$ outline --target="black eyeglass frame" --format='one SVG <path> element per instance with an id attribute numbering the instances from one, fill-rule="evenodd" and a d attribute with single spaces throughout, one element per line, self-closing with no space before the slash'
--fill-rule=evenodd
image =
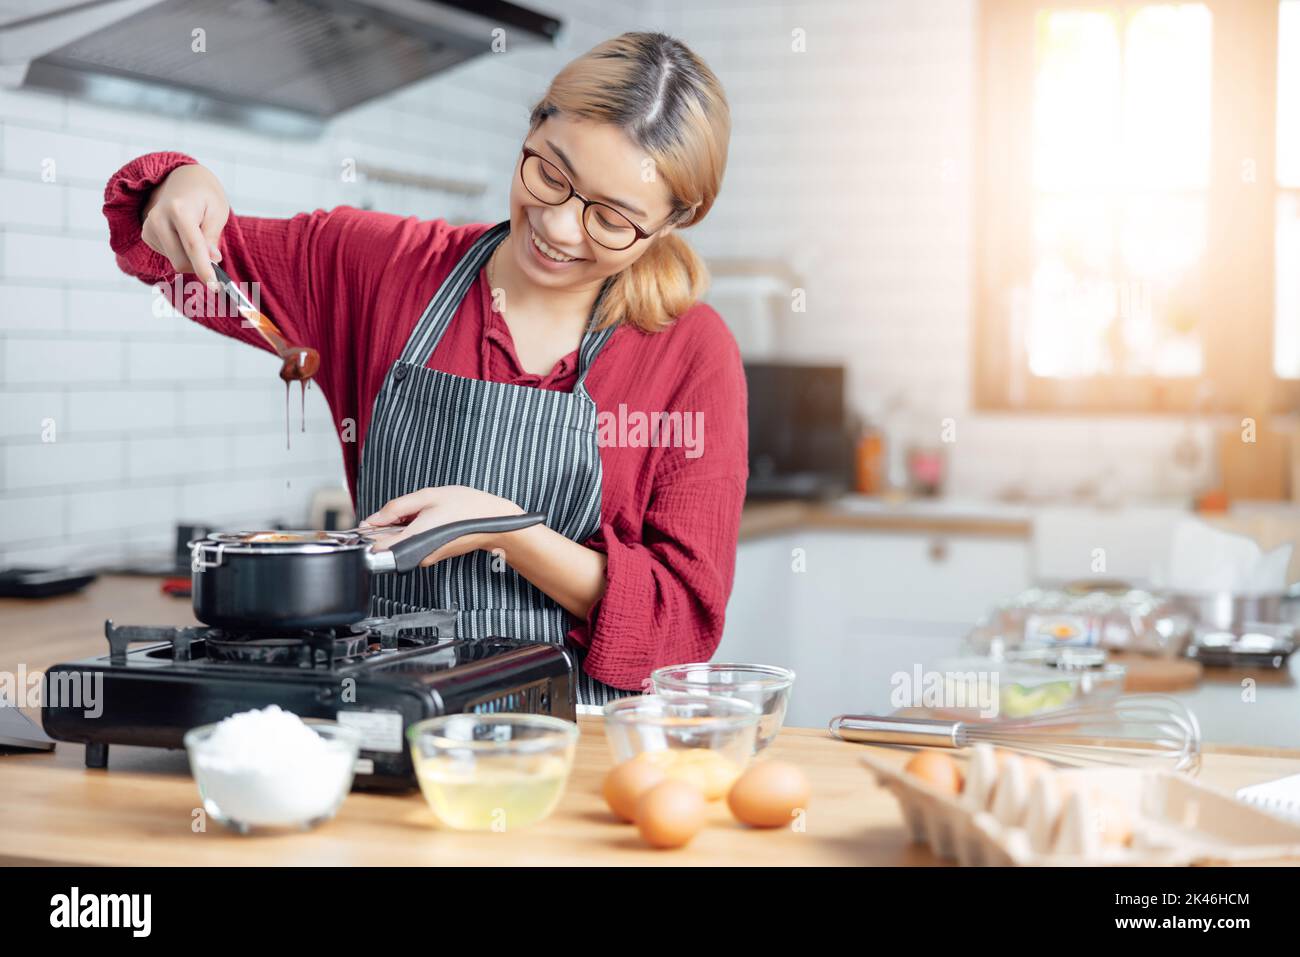
<path id="1" fill-rule="evenodd" d="M 591 240 L 609 251 L 624 251 L 639 241 L 649 239 L 672 221 L 673 216 L 656 230 L 647 231 L 621 211 L 606 203 L 586 198 L 575 189 L 569 176 L 554 163 L 537 151 L 525 145 L 522 147 L 519 165 L 519 174 L 521 183 L 529 194 L 539 201 L 551 206 L 562 206 L 575 196 L 584 206 L 580 217 L 583 228 Z M 626 246 L 612 247 L 602 242 L 593 235 L 587 224 L 587 213 L 594 206 L 609 210 L 626 221 L 634 231 L 634 237 Z M 553 202 L 539 196 L 530 189 L 523 172 L 525 163 L 533 156 L 555 172 L 568 188 L 568 193 L 561 201 Z"/>

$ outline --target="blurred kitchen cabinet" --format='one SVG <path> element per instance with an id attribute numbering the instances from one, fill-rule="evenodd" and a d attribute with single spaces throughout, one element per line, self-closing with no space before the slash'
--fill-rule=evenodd
<path id="1" fill-rule="evenodd" d="M 926 623 L 956 625 L 958 632 L 973 624 L 997 602 L 1026 588 L 1030 580 L 1029 540 L 974 536 L 895 533 L 797 531 L 743 543 L 738 550 L 736 576 L 721 653 L 778 662 L 791 643 L 824 644 L 852 634 L 866 636 Z"/>
<path id="2" fill-rule="evenodd" d="M 789 607 L 790 578 L 790 546 L 785 535 L 764 537 L 741 544 L 738 549 L 734 585 L 727 611 L 723 642 L 714 660 L 745 660 L 790 666 L 786 657 L 797 619 Z"/>
<path id="3" fill-rule="evenodd" d="M 1029 548 L 1026 540 L 958 535 L 834 532 L 811 535 L 807 544 L 809 569 L 805 574 L 803 600 L 831 609 L 848 619 L 911 622 L 974 622 L 996 602 L 1026 587 L 1029 580 Z"/>
<path id="4" fill-rule="evenodd" d="M 1182 504 L 1169 505 L 1140 505 L 1110 508 L 1063 506 L 1039 508 L 1033 518 L 1032 568 L 1035 581 L 1058 582 L 1081 580 L 1122 580 L 1140 584 L 1160 579 L 1167 563 L 1174 528 L 1190 514 Z"/>

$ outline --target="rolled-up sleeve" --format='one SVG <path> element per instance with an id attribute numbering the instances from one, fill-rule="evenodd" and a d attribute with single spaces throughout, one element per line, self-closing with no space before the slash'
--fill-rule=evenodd
<path id="1" fill-rule="evenodd" d="M 174 152 L 158 152 L 144 155 L 132 160 L 114 174 L 106 185 L 103 209 L 110 231 L 110 247 L 116 255 L 118 266 L 125 273 L 149 284 L 169 279 L 175 272 L 166 257 L 147 246 L 141 236 L 142 229 L 141 212 L 152 190 L 172 172 L 181 166 L 197 164 L 197 160 L 185 154 Z"/>
<path id="2" fill-rule="evenodd" d="M 587 649 L 582 667 L 594 678 L 622 689 L 643 689 L 652 670 L 663 666 L 711 659 L 721 640 L 727 603 L 733 583 L 738 535 L 747 474 L 747 434 L 745 381 L 739 355 L 730 355 L 720 369 L 715 365 L 682 409 L 702 415 L 704 445 L 702 454 L 692 459 L 676 448 L 663 458 L 639 533 L 621 532 L 607 521 L 588 545 L 607 554 L 606 591 L 587 619 L 571 636 Z"/>

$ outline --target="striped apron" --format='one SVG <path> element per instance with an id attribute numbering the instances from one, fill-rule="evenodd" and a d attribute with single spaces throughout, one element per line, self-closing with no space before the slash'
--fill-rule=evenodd
<path id="1" fill-rule="evenodd" d="M 509 234 L 508 220 L 488 229 L 472 245 L 429 302 L 396 363 L 389 370 L 376 399 L 363 450 L 358 485 L 359 515 L 369 515 L 394 498 L 429 486 L 464 485 L 513 501 L 526 511 L 545 513 L 549 528 L 582 543 L 600 529 L 602 470 L 597 439 L 597 408 L 584 386 L 587 372 L 614 329 L 588 330 L 580 344 L 577 382 L 571 394 L 459 377 L 426 366 L 465 296 L 496 246 Z M 583 649 L 565 641 L 575 619 L 564 609 L 490 552 L 477 550 L 406 574 L 372 575 L 372 614 L 384 616 L 434 609 L 455 610 L 457 637 L 475 640 L 495 636 L 544 641 L 565 646 L 576 663 L 577 702 L 590 706 L 637 693 L 617 689 L 589 677 L 582 667 Z"/>

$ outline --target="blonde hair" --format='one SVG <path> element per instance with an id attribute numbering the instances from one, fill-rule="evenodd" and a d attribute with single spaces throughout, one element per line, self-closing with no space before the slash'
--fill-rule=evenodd
<path id="1" fill-rule="evenodd" d="M 720 83 L 704 62 L 679 41 L 660 33 L 630 32 L 603 42 L 562 68 L 531 112 L 531 133 L 555 113 L 617 125 L 647 154 L 671 194 L 672 214 L 668 221 L 679 229 L 702 221 L 718 195 L 725 168 L 730 128 L 729 108 Z M 664 328 L 696 302 L 707 286 L 709 274 L 702 260 L 676 232 L 646 240 L 652 245 L 630 266 L 610 278 L 597 305 L 595 319 L 599 327 L 625 322 L 652 333 Z"/>

